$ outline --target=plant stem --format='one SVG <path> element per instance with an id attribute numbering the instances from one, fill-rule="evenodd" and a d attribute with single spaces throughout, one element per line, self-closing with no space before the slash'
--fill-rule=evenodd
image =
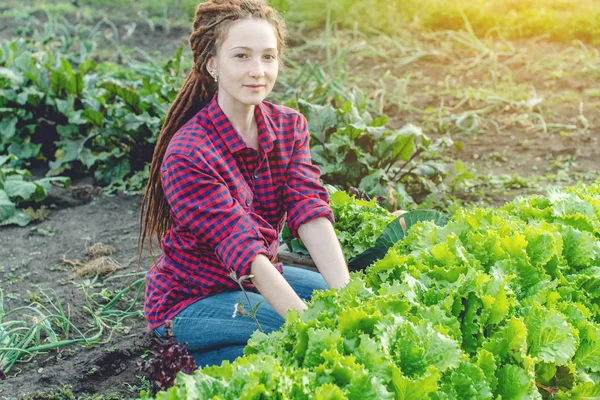
<path id="1" fill-rule="evenodd" d="M 240 287 L 244 294 L 252 311 L 251 316 L 255 321 L 257 325 L 259 330 L 264 333 L 258 320 L 254 314 L 255 314 L 255 311 L 249 298 L 243 286 L 240 281 L 236 281 Z"/>

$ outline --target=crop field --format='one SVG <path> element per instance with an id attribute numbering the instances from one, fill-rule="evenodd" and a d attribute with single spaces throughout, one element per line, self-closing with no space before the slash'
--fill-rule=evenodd
<path id="1" fill-rule="evenodd" d="M 290 311 L 281 329 L 266 336 L 258 329 L 246 346 L 244 358 L 174 376 L 184 365 L 176 346 L 158 348 L 143 316 L 145 274 L 160 254 L 145 251 L 138 266 L 137 250 L 141 202 L 157 137 L 165 117 L 193 62 L 188 42 L 197 0 L 4 0 L 0 8 L 0 399 L 600 399 L 600 0 L 423 0 L 366 1 L 276 0 L 269 3 L 283 14 L 288 33 L 285 61 L 269 101 L 295 108 L 306 116 L 311 137 L 311 156 L 331 197 L 336 232 L 351 272 L 351 282 L 341 290 L 317 291 L 304 315 Z M 299 259 L 309 259 L 309 252 L 283 228 L 280 245 Z M 393 212 L 405 209 L 404 226 Z"/>

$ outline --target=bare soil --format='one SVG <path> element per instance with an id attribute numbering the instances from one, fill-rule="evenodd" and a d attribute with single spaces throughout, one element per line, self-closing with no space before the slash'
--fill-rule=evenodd
<path id="1" fill-rule="evenodd" d="M 53 188 L 47 203 L 51 206 L 52 212 L 46 221 L 24 227 L 5 227 L 0 229 L 0 285 L 4 291 L 6 311 L 29 304 L 26 294 L 54 289 L 65 308 L 70 307 L 74 324 L 84 331 L 91 318 L 82 308 L 85 303 L 85 296 L 78 286 L 86 277 L 69 279 L 74 267 L 63 261 L 63 257 L 69 260 L 86 260 L 86 249 L 91 244 L 100 242 L 114 247 L 117 251 L 110 256 L 123 268 L 111 275 L 137 272 L 137 245 L 140 196 L 93 197 L 89 203 L 72 198 L 72 189 Z M 113 394 L 119 398 L 139 398 L 139 390 L 130 390 L 127 385 L 140 385 L 136 363 L 142 361 L 141 357 L 151 344 L 151 336 L 142 315 L 125 320 L 121 329 L 114 332 L 107 344 L 88 347 L 74 346 L 38 355 L 30 362 L 17 364 L 9 371 L 7 379 L 0 382 L 0 399 L 26 398 L 34 392 L 62 386 L 66 384 L 71 385 L 74 394 Z M 101 278 L 97 281 L 109 290 L 119 289 L 128 282 L 128 278 L 116 279 L 105 282 Z M 151 267 L 151 260 L 147 256 L 142 259 L 141 272 Z M 136 311 L 142 309 L 143 299 L 135 307 Z"/>
<path id="2" fill-rule="evenodd" d="M 511 86 L 523 86 L 535 90 L 536 96 L 542 99 L 541 111 L 549 127 L 547 132 L 514 122 L 513 117 L 519 114 L 524 115 L 528 111 L 507 106 L 484 116 L 500 123 L 500 132 L 490 123 L 482 123 L 476 134 L 465 135 L 456 133 L 450 135 L 454 141 L 465 143 L 461 150 L 450 152 L 452 159 L 461 160 L 469 170 L 480 175 L 516 174 L 525 178 L 541 178 L 542 183 L 563 186 L 574 184 L 579 180 L 589 183 L 600 177 L 600 98 L 594 89 L 600 89 L 598 70 L 593 71 L 573 62 L 564 68 L 560 75 L 548 78 L 553 62 L 562 67 L 560 59 L 577 50 L 564 44 L 521 40 L 512 43 L 518 56 L 524 54 L 523 61 L 510 64 L 510 71 L 498 70 L 497 75 L 499 81 L 506 79 L 514 82 Z M 406 89 L 409 104 L 417 109 L 438 108 L 444 99 L 446 108 L 459 104 L 459 99 L 449 100 L 451 96 L 443 93 L 445 79 L 455 82 L 457 89 L 489 87 L 490 70 L 485 63 L 467 70 L 460 70 L 456 63 L 448 63 L 445 58 L 426 57 L 407 65 L 396 66 L 394 61 L 381 58 L 349 63 L 357 76 L 367 76 L 389 70 L 394 77 L 412 77 Z M 428 123 L 423 114 L 389 102 L 383 110 L 390 118 L 389 126 L 396 129 L 409 122 L 424 128 L 424 133 L 434 138 L 446 135 L 443 128 L 439 131 L 431 129 L 438 121 Z M 544 187 L 524 187 L 509 191 L 508 196 L 497 195 L 485 199 L 493 204 L 499 204 L 519 194 L 527 194 L 546 191 Z M 473 100 L 456 109 L 456 114 L 486 107 L 490 104 L 480 100 Z M 474 57 L 472 52 L 464 51 L 453 54 L 457 59 Z M 584 128 L 580 118 L 580 102 L 588 127 Z M 588 52 L 598 54 L 599 48 L 588 45 Z M 575 129 L 555 127 L 551 124 L 570 125 Z M 395 90 L 390 83 L 386 89 L 391 93 Z M 533 72 L 533 68 L 541 68 L 541 72 Z M 563 172 L 560 178 L 551 176 Z M 540 111 L 536 108 L 528 114 Z M 596 70 L 599 65 L 596 58 Z"/>

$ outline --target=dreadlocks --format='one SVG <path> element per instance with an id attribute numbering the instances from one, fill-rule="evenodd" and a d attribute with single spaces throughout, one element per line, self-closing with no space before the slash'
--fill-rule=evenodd
<path id="1" fill-rule="evenodd" d="M 148 237 L 150 252 L 152 256 L 152 236 L 156 235 L 160 249 L 162 239 L 172 223 L 169 207 L 162 188 L 160 176 L 161 165 L 169 143 L 174 134 L 212 99 L 217 87 L 207 69 L 207 62 L 211 56 L 216 56 L 217 52 L 224 40 L 231 23 L 237 20 L 254 18 L 265 20 L 272 24 L 277 38 L 279 56 L 282 55 L 285 45 L 285 27 L 282 19 L 274 9 L 268 6 L 265 0 L 210 0 L 197 6 L 191 35 L 189 41 L 193 56 L 194 65 L 184 82 L 175 100 L 168 111 L 156 143 L 151 164 L 148 184 L 142 201 L 140 217 L 140 234 L 138 238 L 138 269 L 140 264 L 144 243 Z"/>

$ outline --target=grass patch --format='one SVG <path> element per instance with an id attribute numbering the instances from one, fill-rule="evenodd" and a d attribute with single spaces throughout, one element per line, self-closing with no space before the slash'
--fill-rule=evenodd
<path id="1" fill-rule="evenodd" d="M 442 0 L 430 0 L 425 2 L 416 0 L 398 0 L 394 1 L 374 0 L 359 2 L 347 0 L 335 0 L 327 3 L 327 7 L 331 9 L 333 20 L 347 28 L 357 28 L 366 32 L 377 30 L 393 35 L 411 23 L 430 31 L 457 30 L 463 28 L 465 18 L 471 23 L 476 34 L 482 36 L 494 31 L 508 38 L 515 39 L 539 36 L 543 35 L 552 40 L 568 42 L 575 39 L 594 44 L 600 44 L 600 11 L 595 0 L 527 0 L 523 1 L 511 0 L 468 0 L 457 2 Z M 301 2 L 290 2 L 286 16 L 288 20 L 312 28 L 320 27 L 325 23 L 324 2 L 320 0 L 306 0 Z"/>

